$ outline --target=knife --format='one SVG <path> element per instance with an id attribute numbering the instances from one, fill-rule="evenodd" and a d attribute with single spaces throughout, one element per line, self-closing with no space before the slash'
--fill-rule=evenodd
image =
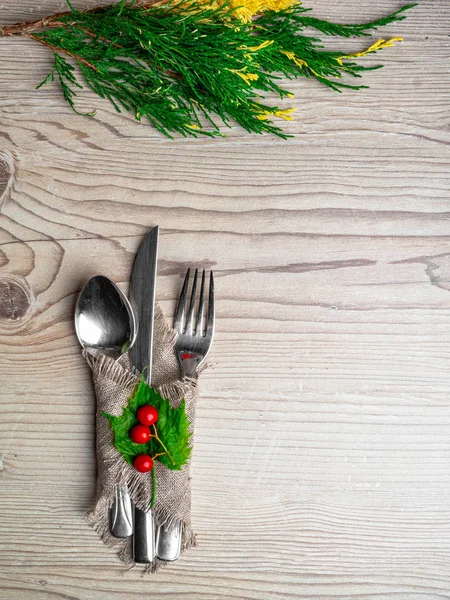
<path id="1" fill-rule="evenodd" d="M 147 235 L 137 253 L 133 267 L 130 286 L 130 300 L 136 315 L 138 330 L 136 340 L 130 351 L 130 359 L 133 366 L 142 373 L 147 384 L 151 385 L 154 315 L 159 228 L 157 225 Z M 155 558 L 156 553 L 155 544 L 155 531 L 154 522 L 151 510 L 146 512 L 134 507 L 134 530 L 133 545 L 134 559 L 136 563 L 151 563 Z"/>

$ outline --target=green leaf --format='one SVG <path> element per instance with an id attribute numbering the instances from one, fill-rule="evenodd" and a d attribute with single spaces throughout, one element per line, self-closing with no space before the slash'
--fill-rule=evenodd
<path id="1" fill-rule="evenodd" d="M 101 414 L 108 419 L 114 435 L 114 445 L 128 463 L 133 464 L 135 458 L 141 454 L 148 454 L 153 457 L 158 454 L 165 453 L 155 458 L 170 469 L 179 471 L 190 457 L 191 449 L 189 445 L 191 434 L 188 430 L 189 422 L 185 408 L 185 401 L 183 400 L 178 408 L 172 408 L 169 401 L 163 397 L 142 379 L 129 401 L 128 406 L 124 407 L 121 416 L 114 416 L 104 412 Z M 138 409 L 146 405 L 152 405 L 158 410 L 158 420 L 155 427 L 151 427 L 152 434 L 156 433 L 158 437 L 152 437 L 147 444 L 137 444 L 132 441 L 129 434 L 132 427 L 139 423 L 136 414 Z"/>

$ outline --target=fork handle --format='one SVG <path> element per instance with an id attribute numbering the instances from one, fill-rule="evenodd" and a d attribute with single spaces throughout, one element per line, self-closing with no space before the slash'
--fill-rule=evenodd
<path id="1" fill-rule="evenodd" d="M 182 538 L 182 531 L 181 526 L 178 522 L 171 530 L 160 526 L 157 533 L 156 551 L 159 559 L 166 561 L 175 561 L 179 556 L 181 548 Z M 184 351 L 178 351 L 178 358 L 183 378 L 186 377 L 193 377 L 201 360 L 200 356 L 192 352 Z"/>
<path id="2" fill-rule="evenodd" d="M 200 362 L 201 358 L 200 356 L 191 352 L 181 351 L 177 353 L 180 364 L 183 378 L 186 377 L 193 377 L 197 369 Z"/>

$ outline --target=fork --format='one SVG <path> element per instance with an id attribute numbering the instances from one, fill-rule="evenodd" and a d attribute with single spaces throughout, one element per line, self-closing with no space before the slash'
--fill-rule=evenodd
<path id="1" fill-rule="evenodd" d="M 207 315 L 204 327 L 205 309 L 205 269 L 202 273 L 199 296 L 197 317 L 195 320 L 195 313 L 197 289 L 198 269 L 195 270 L 192 286 L 188 312 L 186 318 L 186 313 L 190 272 L 188 268 L 179 298 L 174 320 L 174 329 L 179 334 L 175 345 L 175 350 L 180 366 L 182 378 L 194 376 L 197 369 L 204 361 L 211 347 L 214 333 L 215 321 L 215 312 L 214 283 L 213 272 L 210 271 Z M 160 560 L 173 561 L 179 557 L 182 538 L 181 524 L 177 523 L 173 528 L 169 529 L 164 526 L 160 526 L 157 533 L 156 542 L 157 555 Z"/>
<path id="2" fill-rule="evenodd" d="M 175 349 L 180 365 L 183 378 L 192 377 L 199 366 L 205 359 L 211 347 L 213 338 L 215 321 L 214 286 L 213 272 L 210 273 L 208 308 L 205 330 L 203 326 L 204 314 L 205 271 L 203 269 L 200 289 L 197 320 L 194 319 L 198 272 L 196 268 L 193 281 L 188 314 L 184 325 L 186 310 L 190 272 L 188 268 L 179 299 L 174 321 L 174 328 L 178 335 Z"/>

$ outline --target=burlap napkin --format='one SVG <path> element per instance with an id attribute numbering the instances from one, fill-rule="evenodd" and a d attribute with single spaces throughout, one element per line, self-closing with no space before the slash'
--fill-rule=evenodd
<path id="1" fill-rule="evenodd" d="M 132 539 L 117 539 L 110 534 L 110 521 L 109 512 L 114 496 L 116 484 L 127 485 L 133 503 L 143 510 L 149 509 L 152 493 L 152 479 L 150 473 L 140 473 L 127 463 L 113 445 L 113 437 L 108 420 L 100 413 L 104 411 L 115 416 L 121 415 L 140 379 L 140 375 L 132 371 L 127 354 L 117 361 L 103 355 L 97 358 L 84 354 L 91 368 L 97 403 L 96 421 L 97 427 L 96 449 L 98 466 L 97 495 L 94 507 L 86 514 L 86 520 L 97 531 L 108 546 L 116 545 L 120 547 L 119 557 L 125 564 L 133 564 Z M 186 410 L 192 432 L 194 426 L 196 395 L 196 379 L 185 379 L 180 382 L 180 371 L 174 348 L 176 333 L 167 325 L 160 308 L 155 306 L 155 318 L 152 377 L 152 385 L 177 408 L 182 399 L 186 399 Z M 157 480 L 157 496 L 153 511 L 156 526 L 165 524 L 169 526 L 178 521 L 182 523 L 182 552 L 195 544 L 195 537 L 191 525 L 190 461 L 179 471 L 171 471 L 156 460 L 155 465 Z M 164 563 L 156 559 L 147 569 L 153 571 Z"/>

